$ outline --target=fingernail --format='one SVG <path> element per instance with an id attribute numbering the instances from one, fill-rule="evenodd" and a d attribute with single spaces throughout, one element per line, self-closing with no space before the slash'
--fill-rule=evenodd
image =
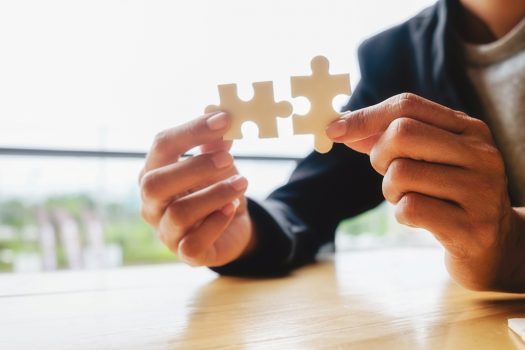
<path id="1" fill-rule="evenodd" d="M 229 203 L 226 205 L 221 209 L 222 213 L 226 216 L 230 216 L 240 205 L 240 201 L 238 198 L 233 201 L 234 202 Z"/>
<path id="2" fill-rule="evenodd" d="M 210 130 L 214 131 L 222 129 L 226 127 L 228 123 L 228 119 L 226 113 L 222 112 L 213 115 L 206 120 L 207 124 Z"/>
<path id="3" fill-rule="evenodd" d="M 221 152 L 214 154 L 211 159 L 215 167 L 218 169 L 226 168 L 232 164 L 233 160 L 232 156 L 227 152 Z"/>
<path id="4" fill-rule="evenodd" d="M 346 121 L 341 119 L 337 121 L 336 121 L 328 126 L 326 130 L 326 133 L 328 137 L 334 139 L 342 136 L 346 134 L 347 129 L 346 122 Z"/>
<path id="5" fill-rule="evenodd" d="M 233 203 L 227 203 L 221 210 L 221 212 L 226 216 L 230 216 L 236 208 L 235 207 Z"/>
<path id="6" fill-rule="evenodd" d="M 241 191 L 245 189 L 246 189 L 248 184 L 247 179 L 240 175 L 236 175 L 230 179 L 230 183 L 233 188 L 237 191 Z"/>
<path id="7" fill-rule="evenodd" d="M 234 205 L 235 209 L 237 209 L 240 205 L 240 200 L 241 199 L 237 198 L 231 203 Z"/>

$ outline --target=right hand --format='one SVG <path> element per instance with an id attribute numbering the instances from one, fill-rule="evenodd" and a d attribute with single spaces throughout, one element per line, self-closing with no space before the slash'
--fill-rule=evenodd
<path id="1" fill-rule="evenodd" d="M 145 220 L 155 228 L 160 238 L 169 249 L 178 255 L 179 259 L 193 266 L 221 266 L 239 258 L 248 252 L 253 246 L 253 230 L 244 194 L 248 184 L 246 179 L 238 174 L 233 158 L 229 153 L 232 142 L 221 139 L 232 123 L 225 113 L 210 113 L 179 126 L 163 131 L 157 135 L 139 177 L 142 200 L 141 214 Z M 179 160 L 180 156 L 196 146 L 200 146 L 201 153 L 183 160 Z"/>

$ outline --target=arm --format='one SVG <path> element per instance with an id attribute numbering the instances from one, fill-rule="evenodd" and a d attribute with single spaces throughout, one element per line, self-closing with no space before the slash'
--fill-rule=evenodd
<path id="1" fill-rule="evenodd" d="M 384 200 L 381 191 L 381 175 L 374 171 L 367 156 L 341 145 L 334 144 L 334 148 L 327 154 L 312 153 L 298 165 L 287 184 L 273 192 L 266 200 L 259 202 L 249 200 L 249 210 L 254 226 L 254 244 L 241 258 L 228 264 L 212 269 L 222 274 L 243 275 L 284 273 L 295 267 L 313 261 L 317 252 L 322 245 L 334 241 L 336 228 L 341 220 L 354 216 L 373 208 Z M 361 79 L 344 110 L 355 110 L 372 105 L 391 95 L 393 88 L 402 89 L 400 80 L 387 78 L 379 68 L 384 59 L 375 59 L 384 55 L 377 55 L 374 48 L 390 46 L 406 36 L 403 30 L 393 36 L 386 35 L 376 43 L 369 42 L 362 45 L 358 52 L 361 74 Z M 409 57 L 404 56 L 396 59 L 405 65 Z M 408 73 L 403 69 L 406 78 Z"/>
<path id="2" fill-rule="evenodd" d="M 145 219 L 156 228 L 160 238 L 181 260 L 193 265 L 207 266 L 222 274 L 246 275 L 282 273 L 313 260 L 320 247 L 327 242 L 333 242 L 336 228 L 340 221 L 372 208 L 383 201 L 381 190 L 381 176 L 373 171 L 367 156 L 336 144 L 333 150 L 325 155 L 313 153 L 299 164 L 288 184 L 272 193 L 268 199 L 260 202 L 244 199 L 246 180 L 239 180 L 245 185 L 239 191 L 232 186 L 230 177 L 237 173 L 233 161 L 227 152 L 231 144 L 220 141 L 227 128 L 227 123 L 217 123 L 219 116 L 207 115 L 159 134 L 149 154 L 141 176 L 142 212 Z M 362 77 L 345 109 L 355 110 L 374 104 L 395 93 L 392 89 L 411 90 L 415 87 L 402 85 L 415 83 L 406 67 L 411 67 L 410 50 L 405 49 L 408 39 L 406 27 L 400 27 L 381 37 L 379 41 L 364 43 L 358 53 Z M 377 68 L 384 67 L 385 56 L 400 69 L 392 70 L 404 78 L 392 77 Z M 179 155 L 200 144 L 203 153 L 183 160 L 178 159 Z M 215 168 L 212 160 L 217 156 L 228 157 L 229 163 L 223 168 Z M 388 48 L 387 52 L 376 53 L 376 47 Z"/>
<path id="3" fill-rule="evenodd" d="M 249 275 L 283 273 L 294 267 L 311 261 L 322 244 L 333 241 L 336 226 L 343 218 L 360 213 L 381 202 L 380 177 L 374 173 L 365 156 L 339 145 L 327 155 L 312 154 L 299 165 L 289 183 L 272 194 L 268 200 L 258 203 L 243 197 L 248 181 L 237 174 L 233 159 L 228 152 L 232 142 L 223 142 L 222 137 L 229 126 L 229 117 L 223 113 L 206 115 L 158 134 L 148 155 L 140 177 L 142 200 L 142 216 L 155 228 L 160 239 L 183 261 L 191 265 L 208 266 L 223 274 Z M 181 160 L 179 156 L 195 146 L 200 146 L 202 152 L 198 155 Z M 341 195 L 353 199 L 343 204 Z M 341 181 L 346 181 L 347 185 L 338 188 Z"/>
<path id="4" fill-rule="evenodd" d="M 266 200 L 258 202 L 249 199 L 249 210 L 255 229 L 255 243 L 252 250 L 246 252 L 242 258 L 224 266 L 212 268 L 222 274 L 243 275 L 284 273 L 293 268 L 313 261 L 320 247 L 334 240 L 336 229 L 340 221 L 371 209 L 381 203 L 384 199 L 381 192 L 381 176 L 374 171 L 367 156 L 336 143 L 328 154 L 313 153 L 298 164 L 288 183 L 275 191 Z M 356 88 L 349 103 L 344 109 L 357 109 L 372 103 L 372 98 L 368 93 L 365 83 L 365 76 Z"/>
<path id="5" fill-rule="evenodd" d="M 313 261 L 317 252 L 322 245 L 334 241 L 335 231 L 340 221 L 359 214 L 374 207 L 383 201 L 380 184 L 381 176 L 374 172 L 366 156 L 338 145 L 325 156 L 314 152 L 298 165 L 287 184 L 273 192 L 266 200 L 259 202 L 249 200 L 249 211 L 256 231 L 254 249 L 246 254 L 243 258 L 213 270 L 223 274 L 247 275 L 284 273 L 293 268 Z"/>

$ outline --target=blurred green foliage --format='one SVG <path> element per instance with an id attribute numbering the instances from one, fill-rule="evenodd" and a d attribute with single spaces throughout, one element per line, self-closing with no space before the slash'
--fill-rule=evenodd
<path id="1" fill-rule="evenodd" d="M 0 271 L 12 271 L 12 262 L 1 259 L 3 255 L 11 256 L 23 253 L 39 253 L 39 247 L 38 242 L 35 238 L 27 237 L 26 231 L 37 226 L 37 214 L 40 209 L 48 213 L 52 213 L 57 210 L 62 210 L 66 212 L 79 223 L 81 236 L 85 238 L 85 229 L 82 225 L 82 214 L 87 211 L 94 212 L 103 225 L 105 237 L 105 242 L 109 244 L 114 243 L 119 245 L 122 250 L 123 264 L 128 265 L 136 264 L 170 262 L 176 261 L 175 255 L 168 250 L 160 241 L 155 234 L 153 229 L 140 218 L 138 205 L 134 202 L 128 203 L 111 202 L 107 203 L 97 203 L 93 196 L 86 194 L 74 194 L 50 197 L 38 203 L 31 203 L 27 201 L 16 199 L 0 202 L 0 229 L 15 235 L 10 239 L 0 239 Z M 63 251 L 59 245 L 57 252 L 58 267 L 65 267 L 65 259 Z"/>
<path id="2" fill-rule="evenodd" d="M 76 219 L 79 220 L 82 214 L 86 210 L 96 210 L 96 203 L 94 199 L 90 196 L 86 194 L 76 194 L 74 195 L 66 195 L 51 197 L 46 199 L 41 207 L 49 212 L 51 212 L 56 209 L 61 209 L 65 210 L 72 216 Z"/>
<path id="3" fill-rule="evenodd" d="M 102 224 L 106 243 L 119 245 L 122 250 L 122 261 L 124 265 L 170 262 L 176 261 L 176 256 L 162 244 L 151 227 L 140 218 L 138 200 L 134 199 L 128 202 L 119 202 L 99 203 L 93 196 L 86 194 L 74 194 L 50 197 L 38 203 L 32 203 L 22 200 L 11 200 L 0 202 L 0 228 L 7 229 L 14 234 L 14 238 L 7 240 L 0 239 L 0 271 L 9 271 L 13 268 L 11 262 L 1 260 L 2 252 L 9 252 L 9 256 L 24 253 L 39 253 L 39 246 L 35 237 L 28 237 L 26 231 L 31 228 L 35 230 L 37 226 L 37 213 L 42 210 L 52 215 L 54 211 L 61 210 L 66 212 L 79 223 L 80 235 L 85 238 L 86 233 L 82 223 L 82 215 L 87 211 L 95 214 Z M 383 204 L 375 209 L 343 222 L 342 222 L 337 231 L 352 235 L 359 235 L 369 233 L 376 235 L 383 235 L 387 233 L 388 225 L 386 218 L 387 206 Z M 65 267 L 64 253 L 59 244 L 57 251 L 57 258 L 59 267 Z"/>
<path id="4" fill-rule="evenodd" d="M 175 261 L 175 255 L 166 248 L 156 236 L 152 228 L 138 217 L 125 220 L 118 220 L 107 223 L 105 227 L 105 233 L 107 241 L 117 243 L 123 248 L 123 256 L 124 264 L 134 264 L 155 263 Z"/>
<path id="5" fill-rule="evenodd" d="M 0 203 L 0 224 L 8 226 L 16 230 L 21 230 L 25 226 L 29 224 L 35 224 L 35 219 L 33 207 L 21 200 L 14 199 L 4 202 Z"/>
<path id="6" fill-rule="evenodd" d="M 371 234 L 382 236 L 386 235 L 389 230 L 389 226 L 387 217 L 388 215 L 388 210 L 386 202 L 383 202 L 382 204 L 372 210 L 368 211 L 350 219 L 344 220 L 339 226 L 337 231 L 341 233 L 354 235 Z"/>

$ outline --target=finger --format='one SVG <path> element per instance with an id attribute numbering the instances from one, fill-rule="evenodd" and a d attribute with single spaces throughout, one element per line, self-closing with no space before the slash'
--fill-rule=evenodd
<path id="1" fill-rule="evenodd" d="M 345 145 L 354 150 L 361 153 L 369 153 L 371 148 L 374 146 L 383 134 L 384 133 L 380 133 L 369 137 L 365 139 L 355 141 L 351 142 L 345 143 Z"/>
<path id="2" fill-rule="evenodd" d="M 178 244 L 184 233 L 213 212 L 222 208 L 227 204 L 242 196 L 247 187 L 247 180 L 238 174 L 229 179 L 213 185 L 172 202 L 165 211 L 160 220 L 159 227 L 159 233 L 167 245 L 176 253 Z"/>
<path id="3" fill-rule="evenodd" d="M 222 112 L 217 113 L 210 113 L 178 126 L 164 131 L 157 135 L 150 151 L 147 156 L 144 168 L 144 173 L 152 169 L 166 165 L 176 161 L 185 152 L 199 145 L 213 142 L 222 139 L 230 124 L 230 119 L 228 115 Z"/>
<path id="4" fill-rule="evenodd" d="M 213 256 L 214 249 L 212 249 L 214 243 L 223 233 L 228 226 L 235 215 L 235 211 L 239 205 L 239 199 L 227 204 L 220 210 L 216 211 L 211 214 L 197 227 L 188 232 L 181 240 L 178 246 L 178 256 L 191 265 L 208 265 L 207 262 L 211 262 L 217 258 Z"/>
<path id="5" fill-rule="evenodd" d="M 143 176 L 141 183 L 141 193 L 143 201 L 150 205 L 159 206 L 164 206 L 174 198 L 191 190 L 195 190 L 216 181 L 225 179 L 230 173 L 230 171 L 233 167 L 233 157 L 225 151 L 221 151 L 216 153 L 212 153 L 194 156 L 179 162 L 164 166 L 150 171 Z"/>
<path id="6" fill-rule="evenodd" d="M 328 127 L 326 131 L 328 136 L 332 138 L 335 142 L 342 142 L 347 143 L 365 139 L 373 135 L 383 132 L 394 119 L 406 117 L 412 118 L 451 132 L 459 134 L 465 130 L 471 118 L 462 113 L 459 113 L 451 109 L 413 94 L 406 93 L 395 96 L 375 105 L 348 113 L 344 115 Z"/>
<path id="7" fill-rule="evenodd" d="M 422 228 L 430 231 L 445 248 L 450 253 L 457 257 L 466 257 L 468 246 L 468 221 L 465 212 L 460 208 L 450 203 L 418 193 L 406 193 L 396 206 L 395 215 L 398 222 L 412 227 Z"/>
<path id="8" fill-rule="evenodd" d="M 380 174 L 384 175 L 390 163 L 397 158 L 407 158 L 429 162 L 451 165 L 461 167 L 466 167 L 472 165 L 474 157 L 468 152 L 468 148 L 465 144 L 460 136 L 428 124 L 409 118 L 401 118 L 393 121 L 371 149 L 365 151 L 370 154 L 370 158 L 372 165 Z"/>
<path id="9" fill-rule="evenodd" d="M 220 151 L 229 151 L 233 145 L 233 141 L 229 140 L 224 140 L 220 139 L 210 143 L 205 144 L 200 147 L 201 151 L 201 153 L 212 153 Z"/>
<path id="10" fill-rule="evenodd" d="M 429 163 L 407 159 L 400 159 L 398 158 L 391 163 L 384 177 L 382 185 L 382 189 L 386 200 L 391 203 L 396 204 L 408 193 L 417 193 L 454 203 L 461 207 L 470 197 L 472 190 L 470 185 L 473 181 L 471 172 L 460 168 L 437 164 Z"/>

